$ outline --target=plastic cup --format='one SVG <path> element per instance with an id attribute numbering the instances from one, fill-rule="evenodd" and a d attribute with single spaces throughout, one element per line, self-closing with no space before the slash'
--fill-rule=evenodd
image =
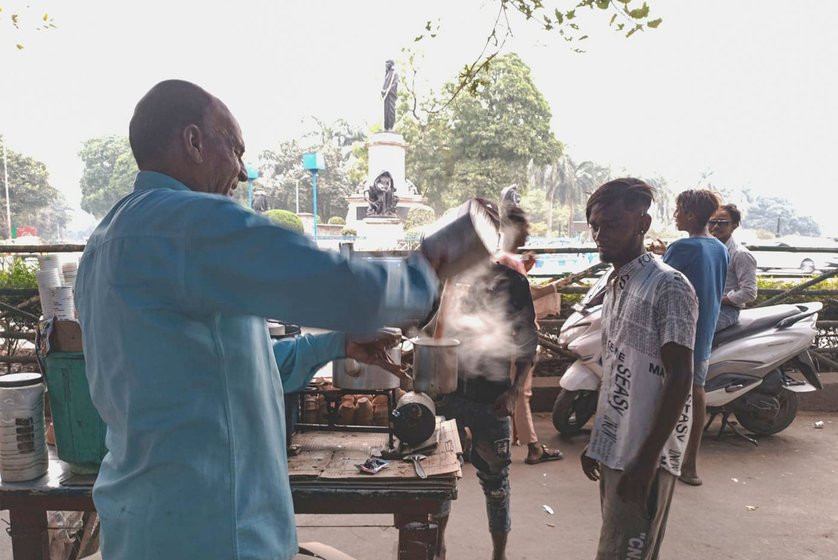
<path id="1" fill-rule="evenodd" d="M 44 254 L 38 256 L 40 270 L 56 269 L 60 269 L 59 260 L 59 255 L 55 254 Z"/>
<path id="2" fill-rule="evenodd" d="M 50 269 L 41 270 L 36 272 L 36 278 L 39 288 L 50 288 L 62 286 L 62 280 L 58 268 L 52 268 Z"/>
<path id="3" fill-rule="evenodd" d="M 49 296 L 52 306 L 52 316 L 58 319 L 75 319 L 75 311 L 73 297 L 73 288 L 68 286 L 61 286 L 63 287 L 48 288 Z"/>

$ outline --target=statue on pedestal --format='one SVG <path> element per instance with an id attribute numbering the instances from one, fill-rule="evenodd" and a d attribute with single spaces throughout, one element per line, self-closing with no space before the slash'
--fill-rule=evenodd
<path id="1" fill-rule="evenodd" d="M 263 213 L 270 209 L 268 198 L 266 192 L 260 189 L 253 192 L 252 197 L 252 201 L 251 206 L 252 210 L 258 213 Z"/>
<path id="2" fill-rule="evenodd" d="M 396 104 L 399 79 L 398 75 L 395 69 L 393 60 L 387 60 L 385 64 L 386 69 L 384 83 L 381 90 L 381 96 L 384 101 L 384 131 L 392 131 L 396 120 Z"/>
<path id="3" fill-rule="evenodd" d="M 365 193 L 365 197 L 369 204 L 367 211 L 367 216 L 392 217 L 397 215 L 395 210 L 399 200 L 398 196 L 395 195 L 395 186 L 391 175 L 388 171 L 384 171 L 377 176 L 373 183 Z"/>

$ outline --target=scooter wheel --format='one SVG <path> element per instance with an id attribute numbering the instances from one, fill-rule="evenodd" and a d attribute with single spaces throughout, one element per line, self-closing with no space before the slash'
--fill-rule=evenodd
<path id="1" fill-rule="evenodd" d="M 798 397 L 796 393 L 782 389 L 778 394 L 774 395 L 780 406 L 776 414 L 768 415 L 763 411 L 749 409 L 736 411 L 735 416 L 742 426 L 754 434 L 766 436 L 775 434 L 787 428 L 793 422 L 798 410 Z"/>
<path id="2" fill-rule="evenodd" d="M 584 426 L 596 411 L 598 396 L 598 391 L 573 391 L 561 390 L 554 404 L 552 416 L 554 426 L 562 435 L 576 435 L 582 432 Z"/>

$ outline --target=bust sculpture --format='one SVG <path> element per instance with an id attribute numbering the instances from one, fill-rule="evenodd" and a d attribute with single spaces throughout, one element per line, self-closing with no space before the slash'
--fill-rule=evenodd
<path id="1" fill-rule="evenodd" d="M 388 171 L 382 171 L 376 178 L 373 183 L 365 193 L 365 197 L 369 204 L 367 211 L 367 216 L 396 216 L 396 209 L 399 199 L 395 194 L 395 187 L 392 176 Z"/>
<path id="2" fill-rule="evenodd" d="M 399 78 L 395 68 L 393 60 L 387 60 L 385 64 L 385 74 L 384 83 L 381 90 L 381 96 L 384 101 L 384 131 L 392 131 L 396 120 L 396 102 L 399 82 Z"/>

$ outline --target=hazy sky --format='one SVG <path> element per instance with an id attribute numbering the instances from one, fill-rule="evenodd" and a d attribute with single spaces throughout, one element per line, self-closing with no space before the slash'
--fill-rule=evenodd
<path id="1" fill-rule="evenodd" d="M 411 46 L 427 20 L 440 20 L 440 36 L 417 44 L 423 54 L 421 74 L 429 87 L 437 87 L 479 54 L 496 14 L 496 2 L 487 0 L 361 1 L 321 0 L 208 3 L 193 0 L 99 1 L 29 1 L 36 11 L 49 11 L 59 28 L 25 35 L 0 26 L 0 129 L 10 148 L 46 162 L 54 185 L 77 205 L 81 164 L 76 155 L 84 139 L 105 134 L 124 134 L 135 103 L 156 81 L 176 77 L 193 80 L 224 100 L 241 122 L 250 157 L 279 140 L 309 130 L 312 116 L 369 125 L 381 120 L 380 88 L 386 58 L 399 59 L 401 47 Z M 835 179 L 830 172 L 838 144 L 838 46 L 831 28 L 838 19 L 838 2 L 759 0 L 649 0 L 653 10 L 665 20 L 659 29 L 625 39 L 609 30 L 603 17 L 583 20 L 590 32 L 585 54 L 574 54 L 559 37 L 519 20 L 512 21 L 514 35 L 504 50 L 518 52 L 531 67 L 535 81 L 552 106 L 554 131 L 576 160 L 591 159 L 640 176 L 660 173 L 677 191 L 694 186 L 704 170 L 712 170 L 715 185 L 751 189 L 770 196 L 784 196 L 820 222 L 824 231 L 837 236 Z M 13 47 L 20 39 L 27 45 L 22 52 Z M 21 2 L 2 2 L 7 9 Z"/>

